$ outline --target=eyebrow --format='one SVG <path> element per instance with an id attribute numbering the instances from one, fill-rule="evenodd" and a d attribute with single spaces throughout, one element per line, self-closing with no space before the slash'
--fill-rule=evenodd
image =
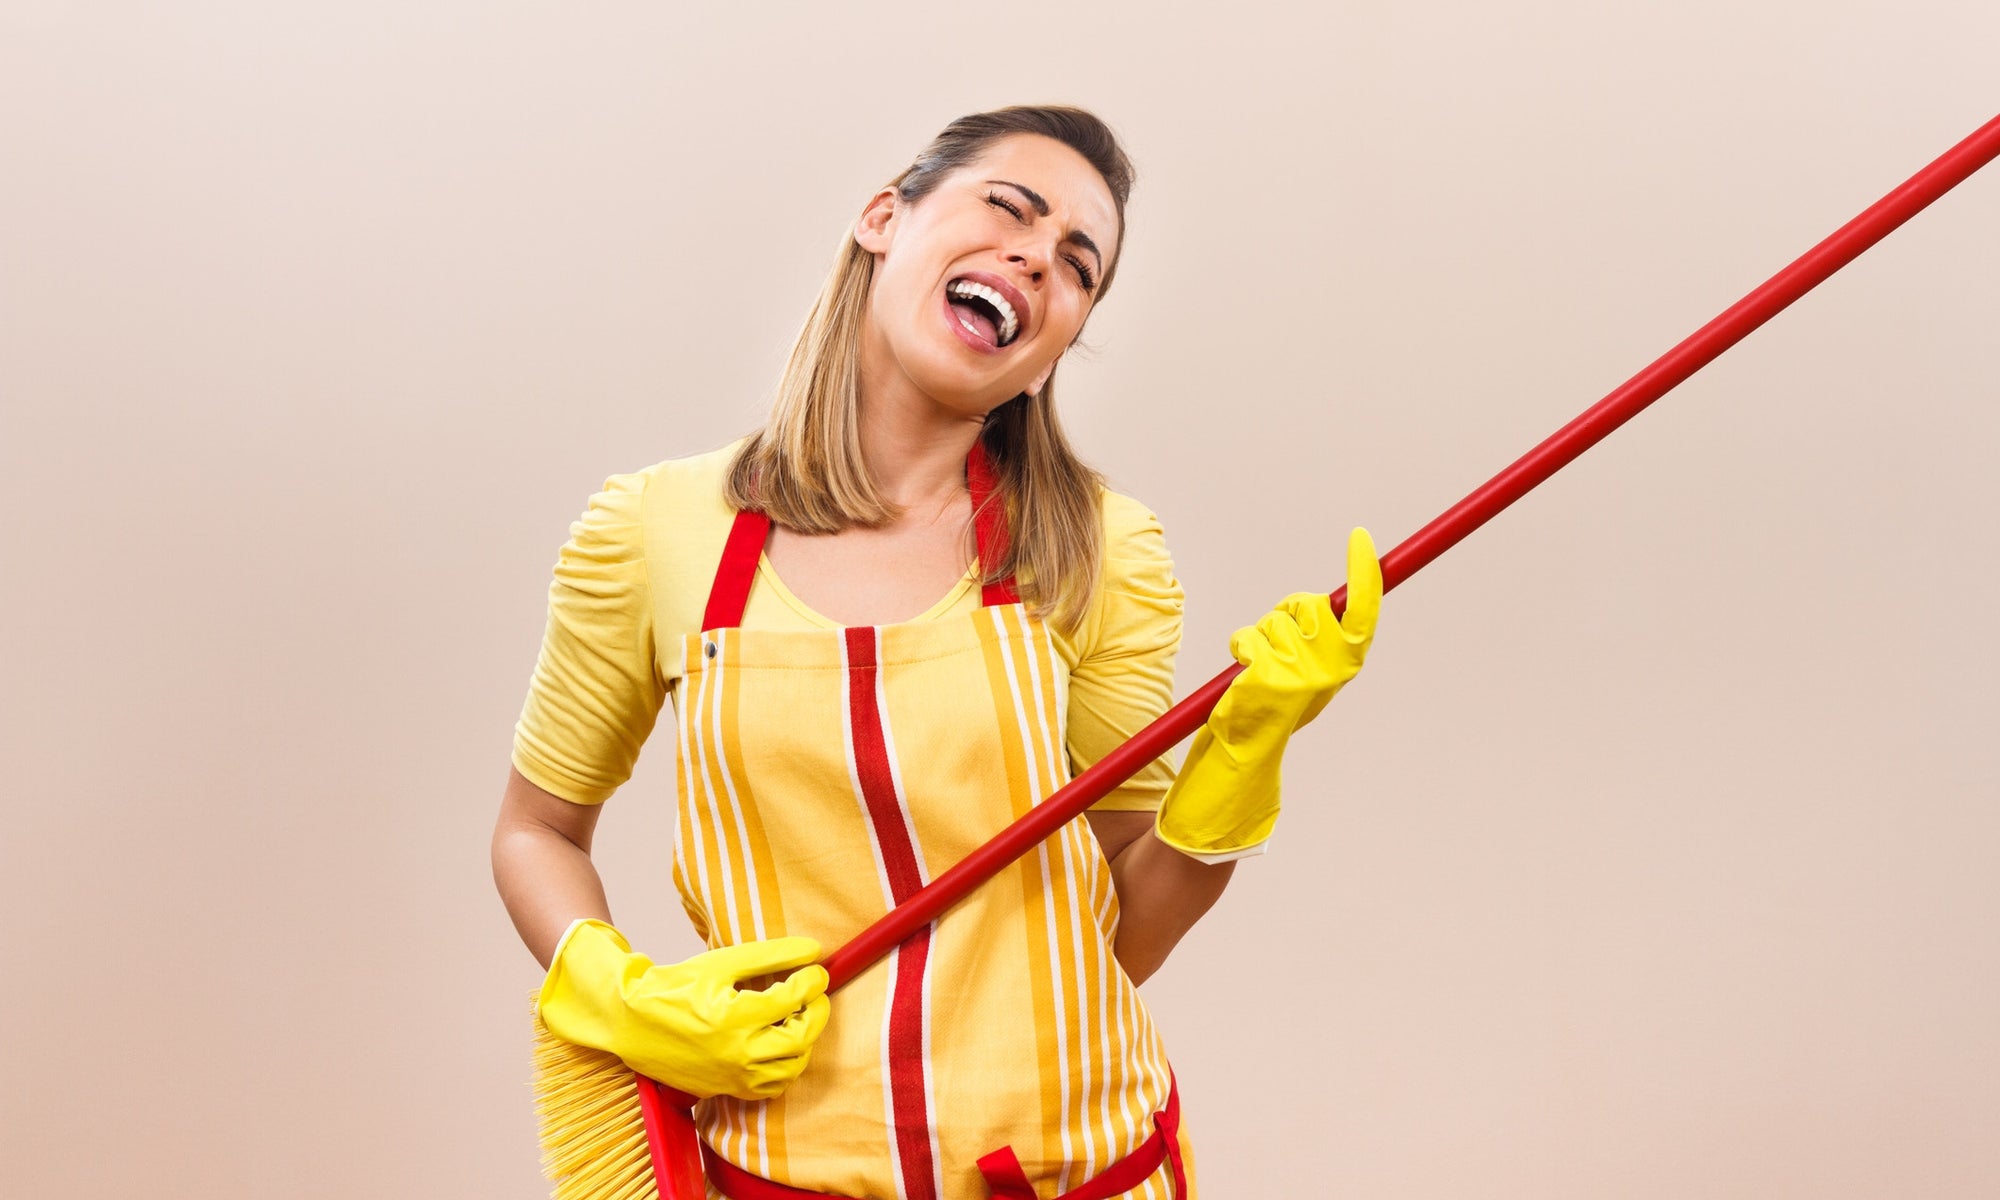
<path id="1" fill-rule="evenodd" d="M 1012 188 L 1021 194 L 1041 217 L 1050 215 L 1051 207 L 1044 197 L 1026 186 L 1010 181 L 994 179 L 985 181 L 990 184 Z M 1103 262 L 1103 254 L 1092 238 L 1082 230 L 1070 230 L 1066 236 L 1067 240 L 1090 252 L 1097 258 L 1101 270 Z"/>

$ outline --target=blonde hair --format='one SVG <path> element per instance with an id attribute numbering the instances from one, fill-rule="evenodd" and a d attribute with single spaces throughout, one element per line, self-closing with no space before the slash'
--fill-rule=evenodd
<path id="1" fill-rule="evenodd" d="M 785 527 L 812 534 L 885 524 L 900 512 L 880 496 L 862 458 L 858 428 L 860 339 L 874 270 L 873 255 L 847 236 L 790 354 L 767 424 L 748 439 L 733 461 L 726 485 L 727 500 L 738 509 L 761 509 Z M 1014 576 L 1029 608 L 1067 633 L 1079 627 L 1101 574 L 1101 476 L 1074 453 L 1054 413 L 1053 372 L 1037 394 L 1018 394 L 989 413 L 980 436 L 995 476 L 993 503 L 1003 503 L 1010 536 L 1001 560 L 984 564 L 985 583 Z M 1098 117 L 1077 108 L 1019 106 L 963 117 L 951 123 L 892 184 L 907 204 L 927 196 L 945 176 L 976 159 L 994 140 L 1032 132 L 1064 142 L 1092 163 L 1112 191 L 1119 219 L 1119 243 L 1134 172 L 1115 136 Z M 1111 284 L 1120 258 L 1115 247 L 1095 295 L 1100 303 Z"/>

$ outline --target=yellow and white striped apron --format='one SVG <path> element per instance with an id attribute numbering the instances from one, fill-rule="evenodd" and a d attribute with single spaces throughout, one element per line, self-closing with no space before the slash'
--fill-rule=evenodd
<path id="1" fill-rule="evenodd" d="M 678 704 L 681 760 L 674 875 L 685 908 L 710 947 L 802 934 L 834 949 L 1068 781 L 1063 741 L 1068 672 L 1046 628 L 1012 597 L 1011 584 L 988 585 L 985 606 L 974 616 L 810 632 L 736 629 L 769 522 L 742 513 L 720 570 L 705 632 L 690 636 Z M 696 1121 L 712 1154 L 754 1176 L 811 1193 L 880 1200 L 959 1200 L 993 1194 L 977 1160 L 1010 1146 L 1026 1181 L 1043 1198 L 1074 1190 L 1146 1143 L 1172 1088 L 1168 1060 L 1143 1002 L 1112 953 L 1119 911 L 1110 871 L 1086 819 L 1079 817 L 833 997 L 830 1021 L 803 1076 L 780 1098 L 757 1103 L 720 1096 L 701 1102 Z M 1120 1198 L 1175 1200 L 1167 1164 Z M 995 535 L 981 522 L 982 562 Z M 986 483 L 975 451 L 974 484 Z"/>

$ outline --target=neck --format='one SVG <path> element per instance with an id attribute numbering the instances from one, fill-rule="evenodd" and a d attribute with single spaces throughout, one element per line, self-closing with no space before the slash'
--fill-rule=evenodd
<path id="1" fill-rule="evenodd" d="M 983 426 L 984 415 L 949 407 L 918 389 L 893 363 L 883 362 L 889 356 L 875 338 L 863 337 L 858 420 L 862 455 L 881 497 L 913 515 L 933 519 L 966 492 L 964 463 Z"/>
<path id="2" fill-rule="evenodd" d="M 914 514 L 933 514 L 965 493 L 965 461 L 982 428 L 982 418 L 951 413 L 932 404 L 927 412 L 885 404 L 864 394 L 861 400 L 859 433 L 863 457 L 882 498 Z"/>

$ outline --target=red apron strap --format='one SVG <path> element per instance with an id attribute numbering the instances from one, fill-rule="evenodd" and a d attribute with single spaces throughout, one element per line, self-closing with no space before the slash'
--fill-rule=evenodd
<path id="1" fill-rule="evenodd" d="M 1170 1071 L 1170 1090 L 1167 1107 L 1155 1116 L 1156 1132 L 1164 1138 L 1166 1159 L 1170 1169 L 1176 1200 L 1185 1200 L 1189 1193 L 1181 1141 L 1179 1137 L 1180 1113 L 1176 1080 Z"/>
<path id="2" fill-rule="evenodd" d="M 760 511 L 744 510 L 736 513 L 710 592 L 701 628 L 705 631 L 739 626 L 770 530 L 770 518 Z M 982 579 L 987 564 L 998 562 L 1006 554 L 1009 542 L 1003 498 L 995 494 L 996 481 L 981 441 L 975 441 L 967 460 L 967 479 L 974 511 L 976 541 Z M 988 606 L 1018 603 L 1019 595 L 1012 576 L 982 586 L 982 603 Z"/>
<path id="3" fill-rule="evenodd" d="M 1177 1085 L 1170 1074 L 1170 1090 L 1165 1108 L 1154 1115 L 1155 1130 L 1139 1147 L 1080 1186 L 1062 1194 L 1053 1200 L 1112 1200 L 1141 1186 L 1158 1171 L 1163 1161 L 1169 1166 L 1175 1200 L 1185 1200 L 1188 1193 L 1178 1134 L 1180 1115 Z M 977 1160 L 993 1200 L 1032 1200 L 1036 1195 L 1011 1147 L 1004 1147 Z"/>
<path id="4" fill-rule="evenodd" d="M 1111 1200 L 1137 1188 L 1157 1172 L 1163 1162 L 1169 1167 L 1175 1200 L 1187 1200 L 1188 1190 L 1178 1134 L 1180 1112 L 1177 1085 L 1170 1074 L 1170 1089 L 1165 1108 L 1154 1114 L 1155 1130 L 1138 1148 L 1080 1186 L 1053 1199 L 1058 1200 Z M 812 1192 L 767 1180 L 741 1169 L 716 1154 L 703 1142 L 700 1149 L 709 1180 L 728 1200 L 840 1200 L 827 1194 Z M 977 1160 L 992 1200 L 1037 1200 L 1036 1193 L 1011 1146 L 1002 1148 Z"/>
<path id="5" fill-rule="evenodd" d="M 770 527 L 769 517 L 763 512 L 744 510 L 737 513 L 727 540 L 704 614 L 702 627 L 703 631 L 737 627 L 740 623 Z"/>
<path id="6" fill-rule="evenodd" d="M 982 580 L 988 565 L 998 563 L 1006 555 L 1009 544 L 1004 498 L 995 494 L 996 480 L 981 439 L 975 441 L 967 460 L 967 480 L 974 512 L 975 532 Z M 996 582 L 982 584 L 982 603 L 987 606 L 1006 605 L 1020 602 L 1015 580 L 1011 575 Z"/>
<path id="7" fill-rule="evenodd" d="M 989 1195 L 993 1200 L 1039 1200 L 1034 1189 L 1012 1148 L 1008 1145 L 977 1160 L 977 1167 L 987 1183 Z"/>

